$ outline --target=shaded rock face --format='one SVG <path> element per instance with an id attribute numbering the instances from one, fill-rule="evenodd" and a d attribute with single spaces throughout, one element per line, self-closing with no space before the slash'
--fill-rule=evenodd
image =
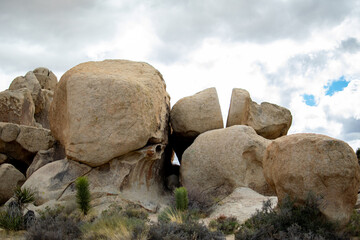
<path id="1" fill-rule="evenodd" d="M 42 89 L 50 90 L 51 91 L 55 91 L 55 90 L 57 83 L 57 78 L 53 72 L 48 69 L 43 67 L 39 67 L 34 70 L 33 71 Z"/>
<path id="2" fill-rule="evenodd" d="M 107 163 L 112 159 L 143 147 L 148 144 L 160 143 L 167 144 L 168 138 L 169 97 L 166 91 L 166 85 L 160 73 L 149 64 L 122 60 L 106 60 L 101 62 L 89 62 L 81 64 L 67 71 L 62 77 L 56 89 L 50 112 L 50 124 L 52 132 L 65 148 L 67 157 L 76 161 L 82 162 L 94 167 Z"/>
<path id="3" fill-rule="evenodd" d="M 170 120 L 173 131 L 171 138 L 172 145 L 179 159 L 180 159 L 183 153 L 192 143 L 198 135 L 207 131 L 215 129 L 223 128 L 223 121 L 218 96 L 215 88 L 208 88 L 194 95 L 180 99 L 173 107 L 170 114 Z"/>
<path id="4" fill-rule="evenodd" d="M 255 129 L 258 134 L 268 139 L 274 139 L 286 135 L 291 125 L 292 119 L 291 112 L 287 109 L 271 103 L 264 102 L 259 105 L 251 100 L 249 93 L 243 89 L 233 89 L 229 111 L 227 122 L 227 127 L 235 125 L 246 125 L 250 126 Z"/>
<path id="5" fill-rule="evenodd" d="M 20 172 L 12 165 L 10 164 L 5 163 L 0 165 L 0 205 L 4 204 L 6 201 L 12 197 L 14 193 L 14 189 L 18 186 L 20 186 L 24 183 L 25 179 L 25 176 Z"/>
<path id="6" fill-rule="evenodd" d="M 180 168 L 180 177 L 182 185 L 191 190 L 192 189 L 211 196 L 219 198 L 227 196 L 237 187 L 248 187 L 262 194 L 272 195 L 273 192 L 266 182 L 263 173 L 262 160 L 267 146 L 271 141 L 260 136 L 250 127 L 242 125 L 237 125 L 229 128 L 209 131 L 198 136 L 192 145 L 184 152 L 182 162 Z"/>
<path id="7" fill-rule="evenodd" d="M 31 163 L 36 153 L 41 150 L 46 150 L 52 147 L 55 141 L 51 134 L 49 130 L 41 128 L 37 128 L 28 126 L 9 123 L 0 122 L 0 151 L 6 158 L 5 162 L 12 164 L 24 174 Z"/>
<path id="8" fill-rule="evenodd" d="M 276 191 L 280 204 L 286 195 L 288 195 L 299 203 L 303 203 L 310 192 L 322 198 L 320 202 L 321 211 L 330 221 L 339 221 L 340 224 L 346 224 L 349 220 L 355 204 L 357 200 L 357 195 L 360 184 L 360 168 L 358 164 L 356 156 L 352 148 L 342 141 L 322 135 L 314 134 L 293 134 L 295 135 L 285 136 L 274 140 L 267 148 L 263 163 L 265 177 L 270 186 Z"/>

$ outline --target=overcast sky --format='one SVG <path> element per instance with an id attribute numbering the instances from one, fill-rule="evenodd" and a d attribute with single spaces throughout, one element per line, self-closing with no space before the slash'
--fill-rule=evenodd
<path id="1" fill-rule="evenodd" d="M 195 93 L 209 87 L 217 87 L 225 123 L 233 88 L 243 88 L 249 91 L 253 100 L 259 103 L 264 101 L 273 103 L 286 107 L 292 111 L 293 123 L 289 133 L 308 132 L 320 133 L 346 141 L 355 149 L 360 147 L 360 5 L 358 0 L 224 0 L 220 1 L 216 0 L 150 0 L 146 1 L 126 0 L 0 0 L 0 91 L 6 90 L 14 78 L 41 66 L 49 68 L 60 78 L 65 71 L 82 62 L 107 59 L 125 59 L 148 62 L 162 73 L 166 82 L 172 105 L 181 98 Z"/>

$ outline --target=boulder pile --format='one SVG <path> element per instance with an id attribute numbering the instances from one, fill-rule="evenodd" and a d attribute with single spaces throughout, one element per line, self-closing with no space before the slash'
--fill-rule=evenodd
<path id="1" fill-rule="evenodd" d="M 282 201 L 288 195 L 302 205 L 308 193 L 312 193 L 321 199 L 322 213 L 331 220 L 346 223 L 356 202 L 360 181 L 360 170 L 355 153 L 345 142 L 325 136 L 314 134 L 297 134 L 286 136 L 293 120 L 289 109 L 270 103 L 255 104 L 245 89 L 233 89 L 227 122 L 225 128 L 216 89 L 210 88 L 181 99 L 170 109 L 170 97 L 166 90 L 166 84 L 160 72 L 147 63 L 122 60 L 106 60 L 99 62 L 88 62 L 80 64 L 67 71 L 58 82 L 56 76 L 47 68 L 38 68 L 21 77 L 15 78 L 8 89 L 0 93 L 0 204 L 5 203 L 12 195 L 13 189 L 17 186 L 29 187 L 36 192 L 34 209 L 75 200 L 75 180 L 81 176 L 88 176 L 93 206 L 100 207 L 115 202 L 133 202 L 151 211 L 157 211 L 161 204 L 168 201 L 167 197 L 176 186 L 181 185 L 222 204 L 214 212 L 214 216 L 224 211 L 236 211 L 239 219 L 243 220 L 251 214 L 261 201 L 270 198 L 274 203 Z M 172 165 L 175 152 L 180 162 L 180 167 Z M 250 208 L 246 211 L 242 208 L 244 204 Z"/>

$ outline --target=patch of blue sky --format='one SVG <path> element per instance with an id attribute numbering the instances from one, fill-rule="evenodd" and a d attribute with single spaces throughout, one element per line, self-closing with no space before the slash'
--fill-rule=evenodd
<path id="1" fill-rule="evenodd" d="M 303 98 L 306 104 L 306 105 L 311 106 L 315 106 L 317 105 L 315 99 L 314 95 L 308 94 L 303 94 Z"/>
<path id="2" fill-rule="evenodd" d="M 335 93 L 341 91 L 343 91 L 348 85 L 349 83 L 350 82 L 346 80 L 344 76 L 342 76 L 337 80 L 333 81 L 328 85 L 323 88 L 326 89 L 325 95 L 331 96 Z"/>

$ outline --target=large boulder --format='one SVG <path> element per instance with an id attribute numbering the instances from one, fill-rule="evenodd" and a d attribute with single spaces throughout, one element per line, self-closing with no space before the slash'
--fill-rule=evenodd
<path id="1" fill-rule="evenodd" d="M 233 89 L 227 122 L 227 127 L 235 125 L 246 125 L 250 126 L 255 129 L 258 134 L 268 139 L 274 139 L 286 135 L 291 125 L 292 119 L 291 112 L 287 109 L 271 103 L 264 102 L 259 105 L 251 100 L 249 93 L 243 89 Z"/>
<path id="2" fill-rule="evenodd" d="M 35 107 L 30 90 L 24 88 L 14 90 L 7 90 L 0 93 L 0 122 L 8 122 L 25 125 L 34 126 L 35 124 L 34 114 L 35 112 Z"/>
<path id="3" fill-rule="evenodd" d="M 315 134 L 293 134 L 295 135 L 285 136 L 274 140 L 267 148 L 263 163 L 265 177 L 270 186 L 276 191 L 280 204 L 287 194 L 298 203 L 304 203 L 309 193 L 311 193 L 321 198 L 320 203 L 322 213 L 329 219 L 333 221 L 337 221 L 342 224 L 346 224 L 350 218 L 355 204 L 357 200 L 357 195 L 360 184 L 360 168 L 355 154 L 351 147 L 344 142 L 327 136 Z"/>
<path id="4" fill-rule="evenodd" d="M 242 125 L 237 125 L 229 128 L 214 130 L 206 132 L 198 136 L 192 145 L 184 152 L 180 169 L 180 177 L 182 185 L 191 190 L 195 190 L 210 195 L 210 197 L 219 198 L 224 197 L 231 193 L 236 187 L 248 187 L 259 193 L 267 195 L 273 194 L 273 192 L 266 182 L 263 173 L 262 160 L 267 146 L 271 141 L 260 136 L 250 127 Z"/>
<path id="5" fill-rule="evenodd" d="M 166 86 L 161 74 L 149 64 L 122 60 L 107 60 L 100 62 L 89 62 L 80 64 L 65 73 L 58 84 L 54 96 L 50 111 L 50 127 L 53 134 L 62 144 L 65 148 L 67 157 L 74 160 L 85 163 L 91 166 L 99 166 L 108 162 L 112 159 L 143 147 L 148 144 L 159 143 L 167 144 L 167 135 L 169 108 L 169 97 L 166 91 Z"/>
<path id="6" fill-rule="evenodd" d="M 14 193 L 14 189 L 18 186 L 20 186 L 24 183 L 25 179 L 25 176 L 20 172 L 12 165 L 10 164 L 5 163 L 0 165 L 0 205 L 4 204 L 6 201 L 12 197 Z"/>
<path id="7" fill-rule="evenodd" d="M 48 69 L 43 67 L 40 67 L 33 70 L 33 71 L 42 89 L 50 90 L 51 91 L 55 91 L 55 90 L 57 83 L 57 78 L 53 72 Z"/>
<path id="8" fill-rule="evenodd" d="M 215 88 L 209 88 L 190 96 L 180 99 L 173 107 L 170 114 L 170 120 L 173 131 L 172 142 L 173 147 L 180 160 L 183 153 L 192 143 L 198 135 L 207 131 L 215 129 L 223 128 L 223 121 L 217 92 Z"/>
<path id="9" fill-rule="evenodd" d="M 53 100 L 53 95 L 54 95 L 53 91 L 42 89 L 41 92 L 41 97 L 43 105 L 42 106 L 42 110 L 36 113 L 35 113 L 34 117 L 37 123 L 41 124 L 42 127 L 48 129 L 50 129 L 49 117 L 50 107 Z"/>

